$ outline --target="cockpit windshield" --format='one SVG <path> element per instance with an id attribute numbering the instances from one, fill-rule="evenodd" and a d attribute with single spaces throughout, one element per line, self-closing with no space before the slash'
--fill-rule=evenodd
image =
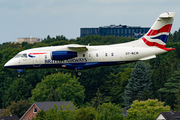
<path id="1" fill-rule="evenodd" d="M 14 57 L 17 58 L 21 58 L 19 57 L 23 58 L 27 58 L 27 54 L 25 53 L 21 54 L 18 54 Z"/>

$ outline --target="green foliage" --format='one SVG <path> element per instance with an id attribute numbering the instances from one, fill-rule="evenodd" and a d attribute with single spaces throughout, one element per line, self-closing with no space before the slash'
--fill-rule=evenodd
<path id="1" fill-rule="evenodd" d="M 16 102 L 15 101 L 11 102 L 11 105 L 6 108 L 8 109 L 4 110 L 2 114 L 0 114 L 2 116 L 8 116 L 12 115 L 20 117 L 18 118 L 22 117 L 22 116 L 27 110 L 31 105 L 31 103 L 26 100 L 20 100 Z"/>
<path id="2" fill-rule="evenodd" d="M 78 109 L 77 109 L 75 113 L 75 120 L 94 120 L 96 115 L 96 110 L 95 109 L 91 107 L 87 107 L 87 108 L 82 107 Z"/>
<path id="3" fill-rule="evenodd" d="M 179 39 L 180 41 L 180 28 L 179 30 L 174 32 L 174 33 L 169 35 L 169 37 L 167 41 L 168 43 L 171 42 L 180 42 Z"/>
<path id="4" fill-rule="evenodd" d="M 146 116 L 143 116 L 137 119 L 140 120 L 155 120 L 153 116 L 149 115 L 144 115 Z"/>
<path id="5" fill-rule="evenodd" d="M 101 93 L 104 93 L 104 89 L 103 89 L 105 82 L 106 80 L 107 82 L 108 77 L 111 72 L 119 71 L 120 66 L 115 66 L 113 67 L 102 67 L 94 69 L 93 69 L 82 71 L 82 75 L 83 74 L 79 80 L 80 83 L 81 81 L 81 85 L 82 85 L 86 88 L 85 91 L 86 99 L 85 97 L 85 102 L 90 102 L 96 95 L 96 94 L 98 87 L 101 91 Z"/>
<path id="6" fill-rule="evenodd" d="M 175 99 L 176 104 L 174 105 L 175 107 L 175 111 L 179 112 L 180 110 L 180 82 L 179 84 L 179 88 L 178 86 L 177 93 L 175 95 L 176 97 L 176 101 Z"/>
<path id="7" fill-rule="evenodd" d="M 138 61 L 134 69 L 132 70 L 131 77 L 129 80 L 129 82 L 125 90 L 123 100 L 124 98 L 124 104 L 126 108 L 130 107 L 131 104 L 133 100 L 137 99 L 141 99 L 144 92 L 150 91 L 152 88 L 151 89 L 152 82 L 150 78 L 151 72 L 150 67 L 147 63 L 147 66 L 144 62 Z"/>
<path id="8" fill-rule="evenodd" d="M 103 103 L 103 104 L 98 106 L 98 108 L 96 116 L 96 120 L 124 120 L 124 115 L 123 117 L 122 111 L 119 105 L 116 105 L 112 103 Z"/>
<path id="9" fill-rule="evenodd" d="M 101 36 L 95 35 L 97 36 L 93 35 L 88 35 L 90 36 L 86 36 L 82 38 L 77 38 L 76 41 L 77 44 L 81 44 L 88 45 L 90 43 L 92 45 L 105 45 L 114 44 L 128 42 L 134 40 L 134 38 L 119 37 L 111 36 Z"/>
<path id="10" fill-rule="evenodd" d="M 47 97 L 46 101 L 63 101 L 61 98 L 61 96 L 59 90 L 54 91 L 53 87 L 51 87 L 49 95 Z"/>
<path id="11" fill-rule="evenodd" d="M 32 97 L 30 99 L 31 102 L 40 101 L 46 101 L 49 95 L 50 93 L 51 95 L 51 88 L 52 86 L 55 91 L 59 91 L 60 94 L 62 99 L 66 101 L 74 101 L 76 104 L 81 105 L 83 103 L 84 99 L 84 88 L 81 84 L 80 86 L 80 82 L 78 82 L 78 78 L 70 76 L 72 75 L 70 74 L 59 73 L 49 75 L 45 77 L 46 78 L 41 81 L 41 83 L 36 84 L 36 88 L 32 90 Z"/>
<path id="12" fill-rule="evenodd" d="M 168 93 L 174 94 L 178 92 L 177 89 L 179 87 L 180 79 L 180 71 L 175 71 L 172 75 L 170 79 L 167 80 L 167 83 L 164 84 L 165 88 L 161 88 L 160 87 L 159 92 Z"/>
<path id="13" fill-rule="evenodd" d="M 100 93 L 100 89 L 98 88 L 96 95 L 96 97 L 91 101 L 92 103 L 92 107 L 94 107 L 95 109 L 99 108 L 97 107 L 103 103 L 102 100 L 102 94 Z"/>
<path id="14" fill-rule="evenodd" d="M 145 101 L 140 101 L 136 100 L 132 102 L 134 103 L 132 104 L 130 109 L 127 110 L 127 111 L 128 114 L 127 119 L 136 120 L 136 119 L 145 117 L 148 118 L 148 117 L 150 118 L 154 117 L 152 118 L 154 119 L 158 116 L 160 112 L 166 112 L 167 110 L 167 113 L 170 109 L 170 106 L 164 106 L 164 102 L 158 102 L 158 100 L 157 99 L 153 100 L 149 99 Z"/>
<path id="15" fill-rule="evenodd" d="M 5 92 L 3 98 L 5 101 L 5 105 L 6 107 L 9 106 L 12 101 L 15 101 L 16 102 L 22 99 L 23 100 L 28 99 L 31 95 L 32 86 L 27 84 L 27 82 L 22 78 L 17 78 L 17 79 L 13 81 L 13 82 L 10 86 Z"/>
<path id="16" fill-rule="evenodd" d="M 172 108 L 174 108 L 175 100 L 176 100 L 175 95 L 176 94 L 178 93 L 178 90 L 177 90 L 179 86 L 180 80 L 180 71 L 175 71 L 172 75 L 170 79 L 169 78 L 165 84 L 164 83 L 164 88 L 161 88 L 157 91 L 160 92 L 161 92 L 165 94 L 166 96 L 166 98 L 165 103 L 169 105 L 171 105 Z"/>
<path id="17" fill-rule="evenodd" d="M 128 82 L 129 77 L 130 79 L 131 68 L 125 68 L 123 72 L 120 72 L 116 74 L 113 73 L 109 73 L 111 74 L 109 75 L 107 80 L 105 81 L 104 88 L 103 87 L 104 91 L 103 95 L 105 96 L 104 98 L 104 102 L 110 102 L 118 104 L 122 104 L 123 103 L 122 96 L 124 93 L 124 91 Z"/>

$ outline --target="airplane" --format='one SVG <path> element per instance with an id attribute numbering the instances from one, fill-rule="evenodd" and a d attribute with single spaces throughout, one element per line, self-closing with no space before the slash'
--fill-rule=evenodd
<path id="1" fill-rule="evenodd" d="M 117 44 L 109 45 L 91 46 L 87 45 L 72 44 L 60 46 L 55 46 L 35 48 L 26 50 L 20 52 L 14 57 L 7 62 L 4 66 L 6 68 L 17 69 L 18 77 L 20 77 L 20 73 L 23 72 L 23 69 L 31 69 L 62 68 L 76 71 L 76 75 L 79 77 L 82 75 L 81 70 L 84 70 L 104 66 L 108 66 L 119 65 L 123 64 L 137 61 L 142 60 L 146 60 L 156 58 L 156 55 L 170 51 L 174 50 L 176 48 L 165 48 L 166 43 L 172 26 L 174 20 L 175 12 L 167 12 L 159 15 L 159 16 L 148 32 L 143 36 L 137 40 L 125 43 L 121 43 Z"/>

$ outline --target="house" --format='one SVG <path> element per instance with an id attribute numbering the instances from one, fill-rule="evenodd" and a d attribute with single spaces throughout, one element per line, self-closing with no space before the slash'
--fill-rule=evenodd
<path id="1" fill-rule="evenodd" d="M 156 119 L 157 120 L 180 120 L 180 112 L 175 112 L 169 111 L 171 112 L 161 112 Z"/>
<path id="2" fill-rule="evenodd" d="M 71 104 L 71 101 L 53 101 L 51 102 L 36 102 L 31 105 L 31 106 L 24 114 L 20 119 L 21 120 L 32 120 L 33 116 L 35 118 L 37 113 L 41 110 L 44 109 L 44 111 L 50 110 L 49 109 L 54 107 L 54 104 L 58 106 L 61 105 L 66 105 Z"/>
<path id="3" fill-rule="evenodd" d="M 20 119 L 16 116 L 3 116 L 1 117 L 0 115 L 0 120 L 18 120 Z"/>

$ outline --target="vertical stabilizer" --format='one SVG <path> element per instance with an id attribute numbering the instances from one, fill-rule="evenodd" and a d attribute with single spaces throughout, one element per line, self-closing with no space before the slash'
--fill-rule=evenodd
<path id="1" fill-rule="evenodd" d="M 157 18 L 157 19 L 148 32 L 141 38 L 144 42 L 146 46 L 153 46 L 164 49 L 170 32 L 172 25 L 174 20 L 175 12 L 167 12 L 162 14 Z"/>

